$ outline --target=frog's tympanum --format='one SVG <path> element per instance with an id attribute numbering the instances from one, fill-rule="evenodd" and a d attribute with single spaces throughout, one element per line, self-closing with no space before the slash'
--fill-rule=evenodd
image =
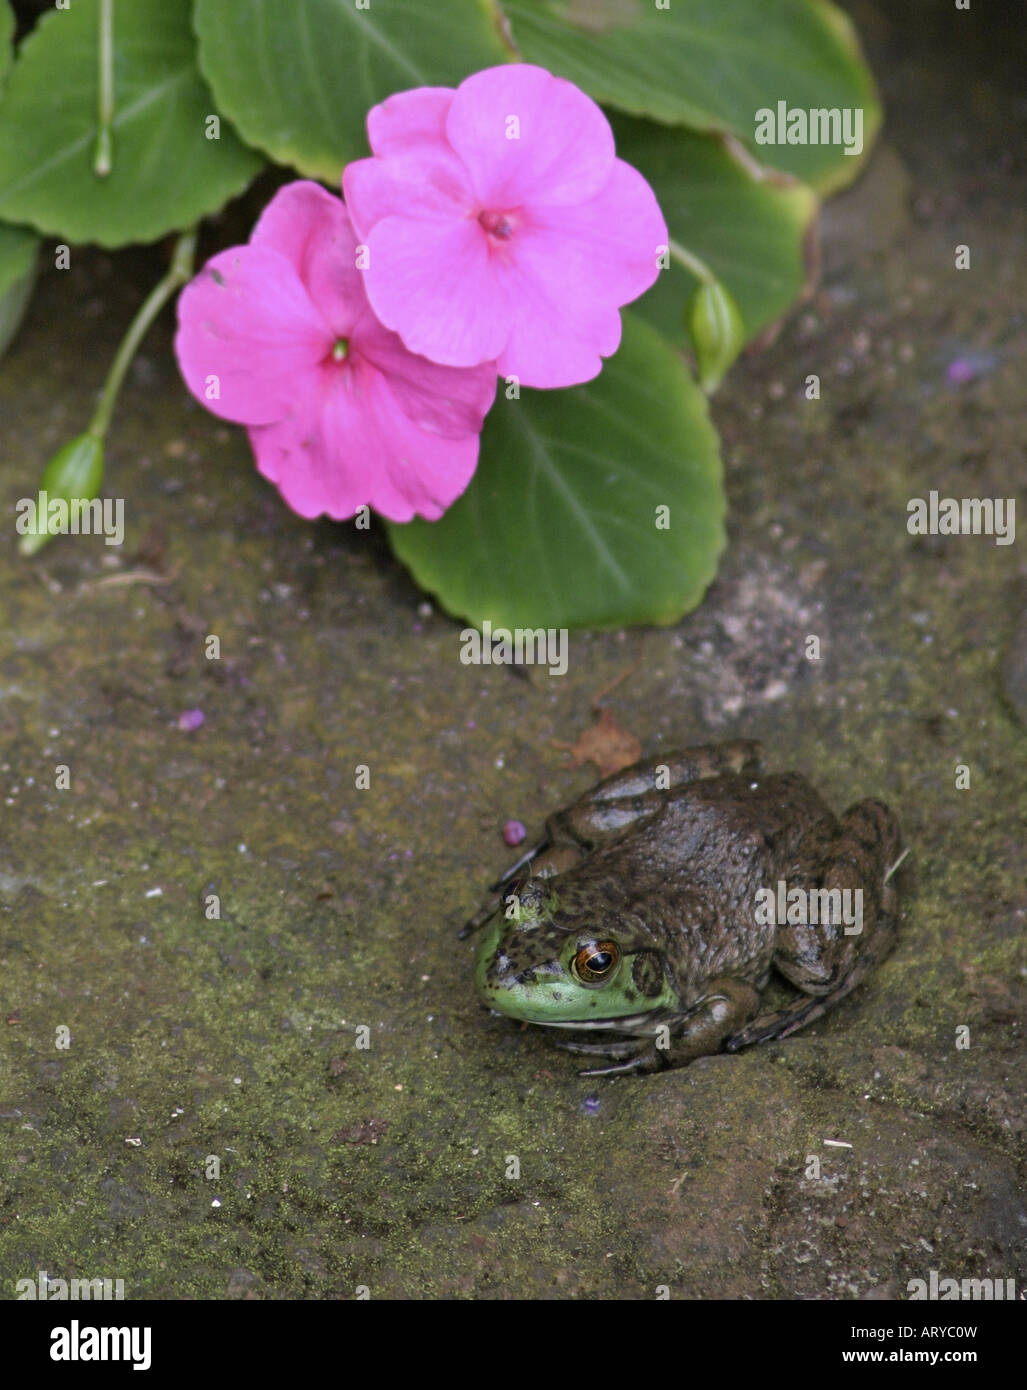
<path id="1" fill-rule="evenodd" d="M 478 950 L 475 983 L 490 1008 L 517 1019 L 591 1036 L 563 1046 L 611 1060 L 583 1075 L 600 1075 L 684 1065 L 700 1056 L 787 1036 L 818 1018 L 851 991 L 891 947 L 897 895 L 890 879 L 899 854 L 899 829 L 891 812 L 880 800 L 862 800 L 837 819 L 801 774 L 763 774 L 760 745 L 740 741 L 659 756 L 614 774 L 547 821 L 547 838 L 512 866 L 495 887 L 496 895 L 467 926 L 487 926 Z M 778 1013 L 756 1016 L 772 967 L 802 993 Z"/>

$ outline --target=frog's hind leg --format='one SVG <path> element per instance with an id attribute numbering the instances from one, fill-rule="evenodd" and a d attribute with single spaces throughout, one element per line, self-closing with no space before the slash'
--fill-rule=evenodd
<path id="1" fill-rule="evenodd" d="M 569 807 L 554 814 L 547 822 L 548 841 L 555 851 L 571 846 L 589 851 L 618 837 L 659 812 L 661 795 L 693 782 L 730 773 L 755 777 L 762 771 L 762 747 L 754 741 L 738 740 L 721 744 L 691 747 L 680 752 L 654 756 L 610 776 L 585 793 Z"/>
<path id="2" fill-rule="evenodd" d="M 731 773 L 756 777 L 763 769 L 762 745 L 752 740 L 736 740 L 713 745 L 703 745 L 652 757 L 605 778 L 568 807 L 547 818 L 545 837 L 524 853 L 488 888 L 492 898 L 463 927 L 458 935 L 462 940 L 484 923 L 499 906 L 503 889 L 528 867 L 534 876 L 549 877 L 563 872 L 604 842 L 609 842 L 657 813 L 658 805 L 650 796 L 696 781 Z"/>
<path id="3" fill-rule="evenodd" d="M 761 1017 L 726 1042 L 725 1049 L 730 1052 L 768 1040 L 785 1038 L 821 1017 L 848 995 L 889 952 L 894 941 L 897 912 L 897 891 L 891 879 L 899 859 L 900 831 L 893 815 L 884 803 L 870 798 L 850 808 L 842 818 L 840 830 L 822 877 L 822 890 L 861 890 L 867 899 L 863 911 L 866 930 L 846 936 L 837 923 L 833 952 L 825 959 L 824 948 L 831 940 L 823 923 L 778 927 L 774 967 L 804 993 L 787 1008 Z M 883 866 L 880 880 L 868 876 L 868 862 Z"/>
<path id="4" fill-rule="evenodd" d="M 607 777 L 583 795 L 575 805 L 603 803 L 673 789 L 693 782 L 731 773 L 741 775 L 759 775 L 763 769 L 763 749 L 760 743 L 750 740 L 734 740 L 717 744 L 693 746 L 680 751 L 654 755 Z"/>

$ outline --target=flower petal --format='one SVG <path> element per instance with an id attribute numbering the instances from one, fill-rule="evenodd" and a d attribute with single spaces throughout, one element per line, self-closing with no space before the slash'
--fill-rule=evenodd
<path id="1" fill-rule="evenodd" d="M 369 300 L 381 323 L 399 334 L 408 349 L 443 365 L 467 368 L 496 359 L 508 336 L 509 305 L 494 271 L 485 233 L 476 221 L 440 223 L 411 221 L 400 217 L 386 217 L 368 236 L 369 262 L 364 278 Z"/>
<path id="2" fill-rule="evenodd" d="M 265 247 L 239 246 L 217 254 L 179 296 L 175 350 L 184 379 L 192 394 L 206 407 L 223 418 L 247 425 L 265 425 L 285 415 L 304 378 L 331 348 L 331 330 L 312 302 L 293 267 L 280 252 Z"/>
<path id="3" fill-rule="evenodd" d="M 473 204 L 473 191 L 463 166 L 450 149 L 445 134 L 445 118 L 455 94 L 454 89 L 425 87 L 395 94 L 370 110 L 367 120 L 369 142 L 376 157 L 352 162 L 343 173 L 343 193 L 354 224 L 364 237 L 378 220 L 393 214 L 446 219 L 463 215 Z"/>
<path id="4" fill-rule="evenodd" d="M 387 378 L 393 395 L 406 416 L 419 427 L 448 438 L 458 438 L 469 433 L 478 433 L 494 400 L 497 384 L 495 365 L 490 361 L 474 367 L 456 368 L 438 364 L 408 351 L 398 335 L 385 329 L 370 309 L 360 327 L 353 332 L 353 351 L 370 363 Z"/>
<path id="5" fill-rule="evenodd" d="M 517 243 L 517 257 L 530 260 L 537 273 L 560 288 L 571 304 L 576 297 L 619 306 L 629 303 L 652 286 L 659 275 L 659 253 L 667 248 L 669 232 L 652 189 L 639 171 L 617 158 L 606 185 L 596 197 L 576 207 L 536 208 Z"/>
<path id="6" fill-rule="evenodd" d="M 518 63 L 491 68 L 468 77 L 458 88 L 445 122 L 449 142 L 469 169 L 475 190 L 484 208 L 499 212 L 527 206 L 576 204 L 597 194 L 608 178 L 615 155 L 613 134 L 607 119 L 597 104 L 571 83 L 530 64 Z"/>
<path id="7" fill-rule="evenodd" d="M 458 438 L 447 438 L 420 428 L 405 415 L 392 389 L 392 381 L 375 372 L 368 385 L 367 401 L 379 452 L 373 463 L 378 475 L 372 480 L 371 506 L 394 521 L 407 521 L 417 514 L 428 520 L 436 520 L 468 486 L 477 465 L 480 437 L 476 430 Z"/>
<path id="8" fill-rule="evenodd" d="M 443 87 L 422 87 L 391 95 L 384 101 L 371 109 L 366 120 L 369 143 L 375 155 L 380 156 L 391 153 L 404 153 L 416 144 L 442 144 L 445 139 L 445 121 L 456 89 Z"/>
<path id="9" fill-rule="evenodd" d="M 320 185 L 310 180 L 297 180 L 279 189 L 267 204 L 254 226 L 250 238 L 250 244 L 276 250 L 286 257 L 301 278 L 310 238 L 322 219 L 331 216 L 332 206 L 338 206 L 339 200 Z"/>
<path id="10" fill-rule="evenodd" d="M 261 215 L 251 234 L 250 244 L 277 250 L 288 259 L 336 336 L 346 335 L 367 304 L 361 272 L 356 267 L 356 239 L 345 207 L 341 200 L 313 181 L 299 180 L 285 186 L 276 193 Z"/>
<path id="11" fill-rule="evenodd" d="M 365 412 L 357 395 L 351 390 L 353 375 L 349 372 L 342 381 L 338 372 L 334 376 L 334 392 L 330 375 L 311 378 L 285 417 L 271 425 L 249 431 L 259 471 L 277 486 L 286 503 L 298 514 L 310 520 L 324 513 L 338 521 L 353 516 L 360 506 L 370 504 L 367 461 L 364 455 Z M 327 427 L 326 414 L 331 409 L 333 420 L 330 431 Z"/>
<path id="12" fill-rule="evenodd" d="M 617 309 L 648 289 L 659 276 L 659 250 L 667 245 L 668 231 L 655 197 L 646 180 L 633 167 L 618 159 L 603 190 L 594 198 L 577 207 L 535 208 L 525 215 L 511 243 L 511 254 L 498 272 L 512 309 L 512 332 L 496 366 L 502 375 L 515 375 L 528 387 L 563 387 L 593 378 L 601 368 L 601 358 L 611 355 L 619 346 L 621 327 Z"/>
<path id="13" fill-rule="evenodd" d="M 526 240 L 517 257 L 504 267 L 500 278 L 511 307 L 508 341 L 496 362 L 497 370 L 502 377 L 514 376 L 525 386 L 541 388 L 565 387 L 591 380 L 601 372 L 602 357 L 612 355 L 620 345 L 621 325 L 619 311 L 608 302 L 597 301 L 579 285 L 553 280 L 552 271 L 560 262 L 551 243 Z"/>
<path id="14" fill-rule="evenodd" d="M 417 513 L 434 520 L 467 485 L 477 463 L 478 433 L 448 440 L 418 428 L 403 412 L 384 377 L 368 364 L 355 365 L 343 373 L 325 368 L 315 387 L 297 400 L 287 419 L 249 432 L 260 472 L 277 486 L 288 506 L 307 519 L 325 513 L 338 521 L 352 516 L 365 504 L 393 520 L 408 521 Z"/>
<path id="15" fill-rule="evenodd" d="M 259 472 L 277 486 L 284 499 L 296 513 L 310 520 L 326 512 L 338 519 L 353 515 L 358 506 L 366 502 L 357 456 L 352 452 L 350 468 L 338 463 L 329 476 L 328 462 L 325 458 L 320 426 L 322 392 L 315 378 L 306 382 L 306 392 L 297 394 L 286 414 L 274 423 L 250 428 L 248 432 Z"/>
<path id="16" fill-rule="evenodd" d="M 346 166 L 343 176 L 343 194 L 354 227 L 364 244 L 375 225 L 389 215 L 421 221 L 451 221 L 467 217 L 475 208 L 475 198 L 467 172 L 457 157 L 443 141 L 438 146 L 420 147 L 400 153 L 355 161 Z"/>

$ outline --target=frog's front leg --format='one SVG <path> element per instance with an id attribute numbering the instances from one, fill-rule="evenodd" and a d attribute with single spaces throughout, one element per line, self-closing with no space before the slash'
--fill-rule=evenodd
<path id="1" fill-rule="evenodd" d="M 667 1068 L 684 1066 L 699 1057 L 720 1051 L 726 1040 L 754 1015 L 759 1005 L 759 994 L 750 982 L 725 975 L 708 981 L 702 998 L 681 1014 L 668 1016 L 665 1022 L 667 1032 L 654 1038 L 629 1059 L 606 1067 L 583 1070 L 579 1074 L 583 1076 L 617 1075 L 632 1072 L 652 1073 Z"/>
<path id="2" fill-rule="evenodd" d="M 500 907 L 503 901 L 503 889 L 514 881 L 523 870 L 529 866 L 533 877 L 549 877 L 573 866 L 583 855 L 581 848 L 575 845 L 554 846 L 548 838 L 541 841 L 520 857 L 499 879 L 489 886 L 490 898 L 464 925 L 458 934 L 459 939 L 464 939 L 487 922 Z"/>

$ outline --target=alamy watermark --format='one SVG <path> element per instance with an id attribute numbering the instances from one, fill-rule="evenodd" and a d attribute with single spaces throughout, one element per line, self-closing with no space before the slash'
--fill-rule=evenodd
<path id="1" fill-rule="evenodd" d="M 906 1283 L 910 1301 L 934 1300 L 943 1301 L 965 1300 L 986 1301 L 1009 1301 L 1017 1298 L 1014 1278 L 967 1278 L 941 1277 L 938 1270 L 930 1270 L 928 1279 L 915 1278 Z"/>
<path id="2" fill-rule="evenodd" d="M 68 1327 L 54 1327 L 51 1333 L 50 1359 L 54 1361 L 120 1361 L 131 1362 L 134 1370 L 148 1370 L 151 1365 L 151 1328 L 147 1326 L 97 1327 L 82 1324 L 75 1318 Z"/>
<path id="3" fill-rule="evenodd" d="M 38 1270 L 36 1279 L 24 1278 L 16 1282 L 16 1297 L 18 1301 L 29 1300 L 57 1301 L 66 1300 L 124 1300 L 124 1280 L 101 1277 L 90 1279 L 53 1279 L 43 1270 Z"/>
<path id="4" fill-rule="evenodd" d="M 103 534 L 106 545 L 122 545 L 124 540 L 124 499 L 98 498 L 94 499 L 51 497 L 42 489 L 36 497 L 23 497 L 16 502 L 17 517 L 15 527 L 19 535 L 47 533 L 52 536 L 70 534 Z"/>
<path id="5" fill-rule="evenodd" d="M 842 145 L 846 156 L 857 156 L 863 151 L 863 108 L 789 108 L 785 100 L 779 100 L 775 108 L 765 107 L 755 111 L 755 143 L 761 145 Z"/>
<path id="6" fill-rule="evenodd" d="M 926 498 L 916 497 L 907 502 L 907 531 L 914 535 L 994 535 L 996 545 L 1010 545 L 1015 539 L 1015 498 L 940 498 L 937 490 L 931 490 Z"/>
<path id="7" fill-rule="evenodd" d="M 550 675 L 565 675 L 568 668 L 568 629 L 518 629 L 494 628 L 489 620 L 483 620 L 481 632 L 471 627 L 460 631 L 461 647 L 460 659 L 463 664 L 529 664 L 548 665 Z"/>
<path id="8" fill-rule="evenodd" d="M 812 889 L 788 888 L 785 880 L 779 880 L 775 888 L 762 888 L 756 891 L 755 922 L 764 925 L 827 925 L 844 926 L 844 935 L 857 935 L 862 933 L 863 913 L 863 889 Z"/>

